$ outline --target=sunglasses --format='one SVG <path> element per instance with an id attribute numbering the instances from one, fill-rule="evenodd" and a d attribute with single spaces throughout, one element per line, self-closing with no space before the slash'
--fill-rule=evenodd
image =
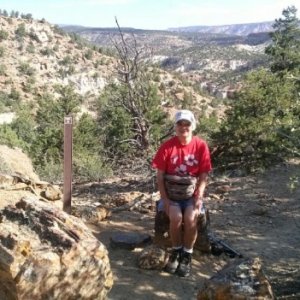
<path id="1" fill-rule="evenodd" d="M 191 123 L 187 121 L 179 121 L 175 124 L 179 126 L 183 126 L 187 127 L 191 126 Z"/>

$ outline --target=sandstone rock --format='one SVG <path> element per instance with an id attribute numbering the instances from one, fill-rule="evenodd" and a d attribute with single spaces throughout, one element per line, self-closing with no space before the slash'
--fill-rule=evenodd
<path id="1" fill-rule="evenodd" d="M 50 185 L 48 185 L 44 193 L 45 198 L 52 201 L 59 200 L 62 198 L 62 194 L 58 186 Z"/>
<path id="2" fill-rule="evenodd" d="M 32 180 L 35 181 L 39 181 L 39 178 L 37 174 L 35 174 L 31 161 L 25 153 L 23 153 L 21 149 L 16 148 L 12 149 L 5 145 L 0 145 L 0 161 L 6 166 L 7 170 L 6 174 L 11 175 L 14 173 L 18 173 L 22 176 L 27 177 Z"/>
<path id="3" fill-rule="evenodd" d="M 139 267 L 143 269 L 161 270 L 166 266 L 168 258 L 168 253 L 163 249 L 155 245 L 153 245 L 146 247 L 141 253 L 138 262 Z"/>
<path id="4" fill-rule="evenodd" d="M 106 218 L 111 216 L 111 211 L 104 207 L 96 207 L 96 211 L 98 219 L 98 222 L 100 222 L 106 219 Z"/>
<path id="5" fill-rule="evenodd" d="M 50 182 L 44 181 L 37 181 L 33 183 L 35 184 L 34 185 L 39 188 L 41 189 L 45 189 L 44 190 L 48 187 L 49 183 Z"/>
<path id="6" fill-rule="evenodd" d="M 227 192 L 231 191 L 231 187 L 228 185 L 224 185 L 220 186 L 215 189 L 216 193 L 220 194 L 229 193 Z"/>
<path id="7" fill-rule="evenodd" d="M 222 198 L 218 195 L 213 193 L 210 193 L 210 197 L 216 200 L 220 200 Z"/>
<path id="8" fill-rule="evenodd" d="M 48 203 L 41 202 L 34 198 L 22 198 L 15 206 L 9 205 L 0 211 L 0 299 L 55 299 L 59 300 L 78 299 L 104 299 L 112 286 L 113 280 L 106 248 L 93 235 L 80 219 L 67 214 Z"/>
<path id="9" fill-rule="evenodd" d="M 197 296 L 197 300 L 213 300 L 217 299 L 228 300 L 263 300 L 274 299 L 272 289 L 267 279 L 263 273 L 261 267 L 261 263 L 259 258 L 249 259 L 242 259 L 236 260 L 228 265 L 216 275 L 205 282 L 203 287 L 199 292 Z"/>
<path id="10" fill-rule="evenodd" d="M 0 174 L 0 188 L 6 188 L 16 183 L 15 182 L 15 181 L 13 176 L 8 175 L 4 174 Z"/>
<path id="11" fill-rule="evenodd" d="M 106 208 L 101 206 L 97 207 L 91 206 L 72 206 L 72 213 L 73 215 L 81 218 L 86 222 L 92 224 L 97 224 L 102 221 L 106 219 L 107 217 L 111 216 L 111 211 Z"/>

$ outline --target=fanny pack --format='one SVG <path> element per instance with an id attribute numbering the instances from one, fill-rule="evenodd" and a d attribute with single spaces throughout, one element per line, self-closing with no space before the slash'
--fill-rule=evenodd
<path id="1" fill-rule="evenodd" d="M 188 176 L 181 177 L 181 176 L 174 175 L 170 175 L 166 174 L 164 177 L 165 187 L 169 199 L 175 201 L 186 200 L 192 197 L 195 191 L 196 183 L 197 183 L 197 179 L 196 177 Z"/>

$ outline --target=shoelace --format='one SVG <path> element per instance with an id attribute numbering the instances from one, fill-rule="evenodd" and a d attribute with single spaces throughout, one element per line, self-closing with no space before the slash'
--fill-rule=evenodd
<path id="1" fill-rule="evenodd" d="M 175 251 L 171 253 L 170 260 L 173 261 L 174 261 L 178 258 L 179 252 L 176 251 L 175 253 Z"/>
<path id="2" fill-rule="evenodd" d="M 191 259 L 191 256 L 188 254 L 183 254 L 182 261 L 180 261 L 184 264 L 186 264 L 190 263 Z"/>

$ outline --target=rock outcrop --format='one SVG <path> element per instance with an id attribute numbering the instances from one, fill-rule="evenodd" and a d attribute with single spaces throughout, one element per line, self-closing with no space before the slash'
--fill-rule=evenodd
<path id="1" fill-rule="evenodd" d="M 199 292 L 197 296 L 197 300 L 213 300 L 217 299 L 228 300 L 245 300 L 249 299 L 254 300 L 265 300 L 274 299 L 272 289 L 266 277 L 262 271 L 261 263 L 258 257 L 253 259 L 249 258 L 247 259 L 242 259 L 236 260 L 228 265 L 222 270 L 204 283 L 203 287 Z"/>
<path id="2" fill-rule="evenodd" d="M 105 299 L 113 283 L 113 279 L 106 247 L 96 239 L 80 219 L 69 215 L 48 203 L 39 201 L 35 198 L 23 198 L 14 205 L 9 205 L 0 211 L 0 299 L 54 299 L 58 300 L 79 299 Z"/>
<path id="3" fill-rule="evenodd" d="M 16 174 L 34 181 L 39 181 L 39 177 L 38 176 L 34 171 L 31 160 L 28 157 L 21 149 L 17 148 L 13 149 L 5 145 L 0 145 L 0 173 L 11 174 Z"/>
<path id="4" fill-rule="evenodd" d="M 156 270 L 161 270 L 166 266 L 168 259 L 169 255 L 168 255 L 167 251 L 161 248 L 156 245 L 151 245 L 145 248 L 144 248 L 140 255 L 138 260 L 138 264 L 141 269 Z"/>

